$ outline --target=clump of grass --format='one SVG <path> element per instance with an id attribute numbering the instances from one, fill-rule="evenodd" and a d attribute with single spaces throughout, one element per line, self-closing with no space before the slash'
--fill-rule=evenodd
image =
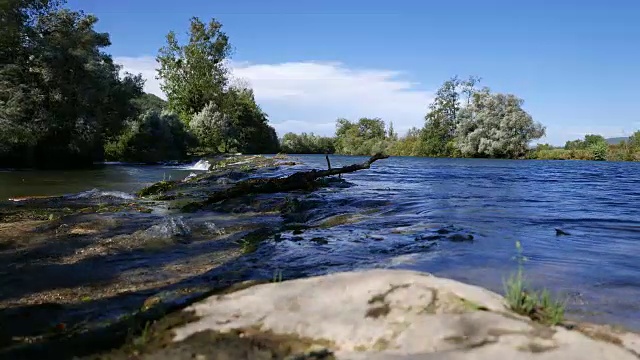
<path id="1" fill-rule="evenodd" d="M 282 270 L 278 269 L 274 271 L 274 273 L 273 277 L 272 282 L 277 283 L 279 283 L 283 281 Z"/>
<path id="2" fill-rule="evenodd" d="M 523 274 L 523 264 L 527 259 L 522 254 L 522 248 L 521 243 L 517 240 L 516 245 L 517 252 L 516 259 L 518 262 L 518 268 L 517 272 L 509 277 L 504 283 L 505 297 L 510 309 L 519 314 L 530 317 L 533 320 L 551 326 L 561 323 L 564 319 L 565 302 L 552 297 L 549 291 L 545 289 L 540 292 L 528 290 L 526 280 Z"/>

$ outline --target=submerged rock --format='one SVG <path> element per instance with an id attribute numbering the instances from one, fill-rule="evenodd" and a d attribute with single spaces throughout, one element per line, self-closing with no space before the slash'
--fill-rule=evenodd
<path id="1" fill-rule="evenodd" d="M 194 315 L 190 321 L 173 329 L 173 343 L 169 348 L 189 348 L 203 334 L 233 334 L 237 337 L 250 339 L 260 334 L 279 335 L 302 339 L 308 348 L 324 348 L 324 354 L 340 359 L 530 359 L 637 359 L 640 337 L 634 334 L 599 333 L 597 337 L 591 332 L 572 330 L 560 326 L 546 327 L 508 311 L 503 297 L 482 288 L 418 272 L 395 270 L 371 270 L 360 272 L 340 273 L 330 275 L 255 286 L 229 294 L 213 296 L 184 309 Z M 198 343 L 198 353 L 209 358 L 217 358 L 215 346 L 203 347 Z M 165 349 L 146 354 L 150 359 L 169 350 Z M 301 358 L 305 358 L 305 349 L 299 349 Z"/>
<path id="2" fill-rule="evenodd" d="M 144 231 L 144 235 L 148 237 L 155 238 L 164 238 L 181 237 L 185 237 L 191 234 L 191 230 L 189 226 L 185 223 L 182 217 L 166 217 L 162 223 L 153 226 Z"/>

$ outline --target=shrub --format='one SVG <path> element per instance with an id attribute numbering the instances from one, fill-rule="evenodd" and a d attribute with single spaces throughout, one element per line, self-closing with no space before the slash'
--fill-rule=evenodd
<path id="1" fill-rule="evenodd" d="M 589 151 L 591 152 L 593 159 L 599 161 L 603 161 L 607 159 L 607 155 L 608 149 L 607 143 L 603 142 L 599 142 L 594 144 L 589 147 Z"/>
<path id="2" fill-rule="evenodd" d="M 550 292 L 546 289 L 541 292 L 531 291 L 527 290 L 527 284 L 523 274 L 523 263 L 527 260 L 522 254 L 522 250 L 521 243 L 517 240 L 516 244 L 518 267 L 517 272 L 504 282 L 505 298 L 511 310 L 521 315 L 527 316 L 536 321 L 549 325 L 556 325 L 562 322 L 564 318 L 564 311 L 565 305 L 563 301 L 557 300 L 552 298 Z"/>
<path id="3" fill-rule="evenodd" d="M 140 162 L 157 162 L 165 160 L 180 160 L 186 158 L 189 147 L 194 144 L 195 140 L 191 134 L 186 130 L 183 124 L 175 114 L 166 112 L 148 111 L 129 124 L 123 134 L 116 141 L 105 144 L 105 157 L 109 160 Z"/>

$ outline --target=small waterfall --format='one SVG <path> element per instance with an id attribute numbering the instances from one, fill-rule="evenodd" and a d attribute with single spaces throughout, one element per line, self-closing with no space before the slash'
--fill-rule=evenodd
<path id="1" fill-rule="evenodd" d="M 190 167 L 189 166 L 188 170 L 193 170 L 208 171 L 211 165 L 210 164 L 207 160 L 202 159 L 200 160 Z"/>

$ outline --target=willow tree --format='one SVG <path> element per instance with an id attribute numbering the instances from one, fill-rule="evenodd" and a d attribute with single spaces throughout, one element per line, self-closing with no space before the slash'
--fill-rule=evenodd
<path id="1" fill-rule="evenodd" d="M 180 45 L 173 30 L 166 35 L 167 44 L 159 50 L 157 60 L 160 66 L 158 70 L 158 78 L 162 81 L 161 88 L 167 96 L 169 109 L 177 113 L 185 123 L 189 123 L 193 115 L 201 111 L 211 102 L 219 106 L 222 104 L 225 88 L 228 83 L 228 70 L 224 63 L 231 53 L 231 48 L 228 37 L 222 30 L 222 24 L 213 18 L 207 25 L 198 18 L 194 17 L 190 20 L 189 39 L 185 45 Z"/>
<path id="2" fill-rule="evenodd" d="M 545 127 L 538 123 L 522 108 L 524 101 L 511 94 L 493 94 L 486 88 L 474 93 L 469 104 L 460 111 L 456 142 L 459 149 L 463 156 L 478 157 L 516 158 L 526 154 L 530 142 L 545 135 Z"/>

